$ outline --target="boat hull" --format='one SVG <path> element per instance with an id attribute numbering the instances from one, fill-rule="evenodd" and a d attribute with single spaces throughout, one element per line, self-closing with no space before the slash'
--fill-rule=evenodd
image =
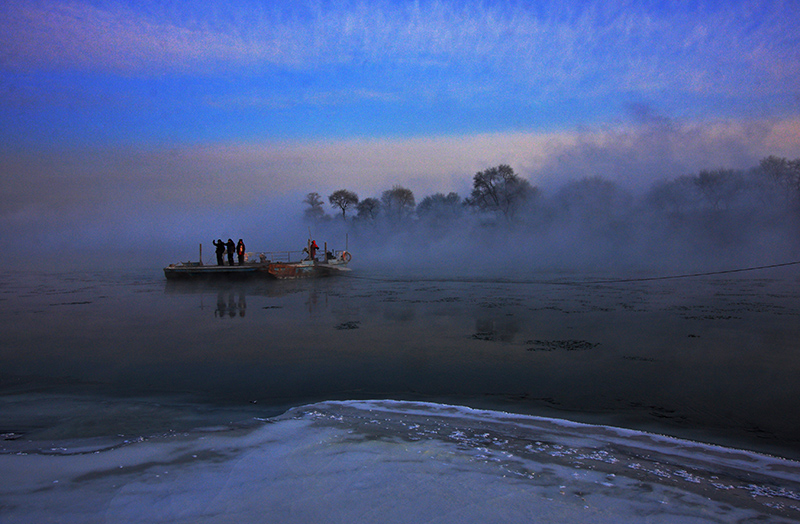
<path id="1" fill-rule="evenodd" d="M 342 265 L 318 263 L 312 263 L 308 261 L 302 262 L 253 264 L 238 266 L 221 266 L 182 264 L 168 266 L 164 268 L 165 277 L 169 280 L 237 279 L 262 278 L 288 280 L 324 277 L 350 270 Z"/>
<path id="2" fill-rule="evenodd" d="M 172 280 L 201 279 L 218 279 L 222 278 L 233 279 L 241 279 L 262 276 L 270 276 L 265 265 L 220 266 L 180 264 L 181 265 L 171 265 L 164 268 L 164 273 L 166 278 Z"/>
<path id="3" fill-rule="evenodd" d="M 269 264 L 268 271 L 273 277 L 281 280 L 313 278 L 326 277 L 344 271 L 350 271 L 341 264 L 330 264 L 307 261 L 292 263 L 273 263 Z"/>

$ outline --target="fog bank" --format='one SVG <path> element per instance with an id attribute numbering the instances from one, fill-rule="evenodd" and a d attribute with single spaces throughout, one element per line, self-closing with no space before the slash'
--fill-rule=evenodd
<path id="1" fill-rule="evenodd" d="M 636 262 L 648 267 L 674 261 L 683 267 L 709 260 L 718 265 L 766 261 L 793 256 L 797 237 L 796 214 L 787 208 L 776 208 L 755 191 L 738 191 L 742 201 L 725 203 L 725 208 L 705 207 L 696 193 L 684 201 L 647 201 L 647 193 L 659 185 L 702 170 L 724 168 L 744 173 L 766 155 L 800 156 L 796 120 L 706 124 L 682 122 L 659 115 L 646 105 L 632 106 L 623 126 L 558 133 L 503 133 L 457 137 L 189 145 L 168 148 L 48 149 L 25 153 L 6 148 L 1 160 L 0 240 L 9 248 L 0 255 L 0 264 L 7 268 L 65 264 L 101 266 L 134 263 L 161 267 L 174 261 L 195 259 L 201 242 L 211 254 L 211 239 L 243 238 L 251 251 L 301 249 L 309 236 L 341 246 L 347 237 L 359 261 L 374 260 L 381 268 L 394 260 L 399 267 L 465 262 L 464 269 L 490 267 L 618 266 Z M 366 227 L 364 223 L 303 222 L 304 196 L 312 190 L 322 194 L 327 213 L 334 214 L 325 197 L 342 187 L 357 192 L 362 200 L 398 184 L 412 189 L 418 201 L 437 192 L 468 196 L 474 172 L 502 163 L 512 165 L 519 175 L 541 190 L 543 196 L 516 221 L 492 225 L 496 217 L 460 213 L 457 221 L 435 224 L 417 217 L 399 224 Z M 584 179 L 611 184 L 608 196 L 586 194 L 577 207 L 568 193 L 580 189 Z"/>

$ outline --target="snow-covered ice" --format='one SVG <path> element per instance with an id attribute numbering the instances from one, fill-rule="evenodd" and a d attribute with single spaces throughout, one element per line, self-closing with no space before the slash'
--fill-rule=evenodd
<path id="1" fill-rule="evenodd" d="M 699 523 L 703 522 L 800 521 L 800 463 L 783 459 L 629 430 L 438 404 L 391 401 L 321 402 L 300 407 L 250 428 L 219 427 L 135 440 L 111 447 L 95 447 L 77 440 L 55 449 L 22 452 L 6 447 L 0 458 L 0 522 L 170 523 L 175 522 L 599 522 Z"/>

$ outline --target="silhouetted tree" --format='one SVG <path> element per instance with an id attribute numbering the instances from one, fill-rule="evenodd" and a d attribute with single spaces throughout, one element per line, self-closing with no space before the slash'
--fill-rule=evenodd
<path id="1" fill-rule="evenodd" d="M 380 200 L 370 197 L 359 202 L 356 206 L 358 218 L 362 219 L 373 220 L 377 217 L 380 210 Z"/>
<path id="2" fill-rule="evenodd" d="M 531 186 L 528 181 L 516 175 L 510 166 L 504 164 L 476 173 L 473 178 L 473 189 L 466 203 L 482 211 L 492 212 L 500 214 L 508 219 L 512 219 L 516 212 L 524 203 L 538 194 L 538 189 Z"/>
<path id="3" fill-rule="evenodd" d="M 324 218 L 325 214 L 323 208 L 323 202 L 320 195 L 316 192 L 312 192 L 307 194 L 303 202 L 304 203 L 309 206 L 304 212 L 304 216 L 306 220 L 317 221 Z"/>
<path id="4" fill-rule="evenodd" d="M 695 184 L 700 193 L 711 206 L 714 210 L 718 210 L 721 205 L 727 209 L 735 199 L 738 193 L 742 191 L 744 184 L 740 173 L 732 170 L 719 169 L 711 171 L 703 170 L 694 179 Z"/>
<path id="5" fill-rule="evenodd" d="M 451 192 L 446 195 L 442 193 L 437 193 L 423 198 L 417 206 L 417 215 L 421 218 L 432 222 L 436 224 L 442 224 L 453 220 L 460 216 L 463 208 L 460 196 L 456 192 Z"/>
<path id="6" fill-rule="evenodd" d="M 388 217 L 398 220 L 402 220 L 411 214 L 415 207 L 415 199 L 412 191 L 396 184 L 391 190 L 387 190 L 382 193 L 381 200 L 382 208 Z"/>
<path id="7" fill-rule="evenodd" d="M 793 160 L 774 156 L 770 156 L 761 160 L 759 167 L 761 171 L 767 178 L 772 186 L 789 202 L 796 203 L 800 202 L 800 158 Z"/>
<path id="8" fill-rule="evenodd" d="M 774 156 L 770 156 L 760 160 L 760 167 L 762 171 L 772 179 L 781 184 L 796 189 L 800 189 L 800 158 L 793 160 Z"/>
<path id="9" fill-rule="evenodd" d="M 679 215 L 696 205 L 698 197 L 697 190 L 693 177 L 684 175 L 672 180 L 665 180 L 655 183 L 647 193 L 645 197 L 645 202 L 662 212 L 674 215 Z"/>
<path id="10" fill-rule="evenodd" d="M 346 210 L 349 208 L 357 205 L 359 201 L 357 194 L 353 192 L 343 189 L 341 189 L 336 191 L 329 196 L 329 201 L 332 206 L 340 208 L 342 213 L 342 219 L 346 218 Z"/>

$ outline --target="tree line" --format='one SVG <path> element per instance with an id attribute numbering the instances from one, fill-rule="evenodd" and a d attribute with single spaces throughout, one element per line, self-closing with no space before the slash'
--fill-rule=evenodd
<path id="1" fill-rule="evenodd" d="M 336 219 L 362 225 L 378 224 L 391 225 L 415 223 L 434 226 L 455 225 L 469 217 L 477 218 L 482 225 L 546 224 L 565 219 L 594 222 L 594 226 L 622 221 L 635 215 L 640 221 L 643 213 L 675 219 L 718 220 L 727 213 L 789 214 L 797 216 L 800 209 L 800 158 L 794 160 L 773 156 L 761 160 L 759 165 L 747 170 L 715 169 L 655 182 L 642 194 L 635 197 L 616 183 L 599 176 L 570 181 L 549 196 L 520 176 L 508 165 L 503 164 L 480 171 L 472 177 L 472 192 L 465 199 L 455 192 L 430 194 L 418 202 L 410 189 L 397 185 L 382 192 L 380 196 L 360 199 L 356 192 L 346 189 L 335 190 L 326 200 L 335 213 L 331 216 L 326 213 L 323 197 L 315 192 L 306 194 L 304 216 L 306 220 L 317 223 Z"/>
<path id="2" fill-rule="evenodd" d="M 424 197 L 417 205 L 413 191 L 398 184 L 386 190 L 379 197 L 370 197 L 360 200 L 356 192 L 345 189 L 339 189 L 328 196 L 329 204 L 343 220 L 348 220 L 348 212 L 351 218 L 357 221 L 374 221 L 381 219 L 397 222 L 410 219 L 429 220 L 454 219 L 469 211 L 496 214 L 510 220 L 514 218 L 519 209 L 539 194 L 539 189 L 533 186 L 526 180 L 517 175 L 509 165 L 500 165 L 477 173 L 473 179 L 473 189 L 469 197 L 462 200 L 461 196 L 454 192 L 446 194 L 438 193 Z M 333 218 L 326 214 L 322 197 L 319 193 L 313 192 L 307 194 L 303 202 L 307 206 L 304 213 L 306 219 L 312 221 L 329 220 Z"/>

